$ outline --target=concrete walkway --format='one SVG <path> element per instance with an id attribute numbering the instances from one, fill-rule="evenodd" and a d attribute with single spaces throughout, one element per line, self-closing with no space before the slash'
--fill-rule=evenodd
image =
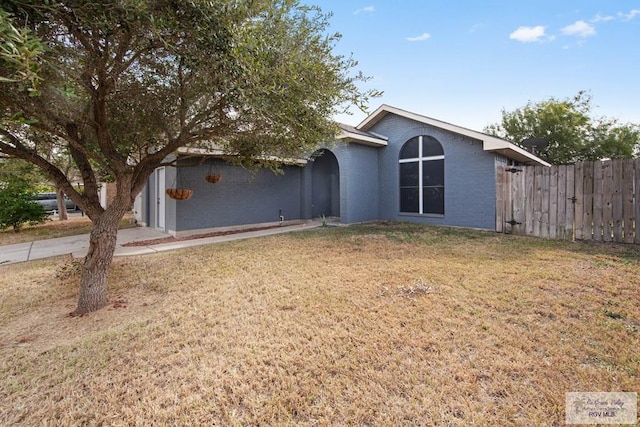
<path id="1" fill-rule="evenodd" d="M 128 256 L 150 254 L 190 247 L 265 236 L 312 229 L 322 225 L 318 222 L 307 223 L 247 232 L 241 232 L 220 236 L 201 238 L 143 246 L 125 247 L 121 245 L 129 242 L 142 241 L 168 237 L 169 235 L 160 231 L 145 227 L 137 227 L 118 230 L 117 243 L 114 256 Z M 16 263 L 70 254 L 75 258 L 81 258 L 86 255 L 89 245 L 89 234 L 35 241 L 11 245 L 0 246 L 0 265 Z"/>

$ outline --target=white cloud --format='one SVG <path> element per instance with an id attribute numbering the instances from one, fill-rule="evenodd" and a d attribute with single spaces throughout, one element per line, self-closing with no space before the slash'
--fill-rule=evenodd
<path id="1" fill-rule="evenodd" d="M 510 34 L 509 38 L 523 43 L 536 42 L 543 41 L 545 36 L 545 27 L 541 26 L 530 27 L 526 26 L 521 26 L 514 31 Z"/>
<path id="2" fill-rule="evenodd" d="M 634 9 L 626 13 L 618 13 L 618 16 L 626 20 L 631 20 L 638 16 L 640 16 L 640 9 Z"/>
<path id="3" fill-rule="evenodd" d="M 405 39 L 411 42 L 423 41 L 428 40 L 431 36 L 430 34 L 425 32 L 425 33 L 415 37 L 408 37 Z"/>
<path id="4" fill-rule="evenodd" d="M 586 37 L 592 36 L 596 34 L 595 28 L 584 21 L 580 20 L 581 21 L 577 21 L 573 24 L 566 26 L 561 29 L 561 32 L 565 35 L 573 36 Z"/>
<path id="5" fill-rule="evenodd" d="M 371 5 L 360 9 L 357 9 L 354 13 L 354 15 L 363 14 L 363 13 L 370 14 L 374 13 L 375 11 L 375 6 Z"/>
<path id="6" fill-rule="evenodd" d="M 603 22 L 607 22 L 612 21 L 616 19 L 614 16 L 609 15 L 605 15 L 595 14 L 597 15 L 588 22 L 594 23 Z"/>

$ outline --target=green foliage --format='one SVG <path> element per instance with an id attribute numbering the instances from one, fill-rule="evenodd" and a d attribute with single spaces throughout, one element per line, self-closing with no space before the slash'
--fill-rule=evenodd
<path id="1" fill-rule="evenodd" d="M 44 51 L 44 46 L 40 39 L 31 31 L 27 28 L 19 28 L 12 23 L 11 16 L 4 10 L 0 8 L 0 37 L 3 41 L 0 44 L 0 60 L 6 69 L 12 72 L 10 77 L 0 75 L 0 82 L 10 83 L 17 83 L 30 94 L 34 96 L 38 95 L 38 85 L 42 79 L 40 75 L 40 67 L 39 58 Z"/>
<path id="2" fill-rule="evenodd" d="M 14 177 L 5 181 L 0 188 L 0 229 L 4 229 L 12 227 L 15 232 L 19 232 L 23 224 L 28 223 L 32 225 L 45 222 L 48 216 L 42 207 L 34 201 L 35 190 L 31 183 L 18 177 Z"/>
<path id="3" fill-rule="evenodd" d="M 10 158 L 0 158 L 0 182 L 5 182 L 13 179 L 17 179 L 26 183 L 37 192 L 43 192 L 52 191 L 48 185 L 42 183 L 44 180 L 41 172 L 37 167 L 30 163 L 20 159 Z"/>
<path id="4" fill-rule="evenodd" d="M 548 146 L 536 153 L 551 163 L 558 164 L 572 163 L 579 160 L 596 160 L 606 158 L 629 158 L 637 155 L 640 147 L 640 127 L 636 124 L 624 124 L 615 119 L 600 117 L 595 118 L 591 116 L 591 98 L 586 92 L 582 91 L 571 99 L 559 100 L 552 98 L 536 103 L 528 102 L 526 106 L 510 111 L 502 110 L 502 122 L 490 125 L 484 130 L 488 133 L 518 143 L 530 137 L 543 138 L 548 142 Z"/>
<path id="5" fill-rule="evenodd" d="M 1 4 L 0 79 L 0 152 L 32 162 L 44 170 L 52 183 L 60 187 L 92 216 L 88 203 L 100 213 L 97 186 L 85 181 L 85 197 L 75 193 L 58 159 L 69 155 L 84 181 L 134 179 L 121 187 L 139 191 L 152 171 L 179 147 L 221 148 L 245 165 L 279 168 L 274 158 L 297 158 L 313 151 L 319 142 L 333 139 L 337 128 L 331 117 L 353 105 L 364 109 L 369 98 L 380 94 L 374 90 L 360 90 L 359 85 L 369 79 L 354 70 L 356 61 L 332 53 L 341 35 L 327 33 L 329 16 L 296 0 L 268 0 L 257 2 L 239 2 L 234 0 L 169 2 L 162 0 L 125 0 L 112 2 L 7 0 Z"/>

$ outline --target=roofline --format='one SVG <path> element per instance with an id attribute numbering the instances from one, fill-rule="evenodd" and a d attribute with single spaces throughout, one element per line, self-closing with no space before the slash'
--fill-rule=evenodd
<path id="1" fill-rule="evenodd" d="M 213 146 L 209 149 L 207 149 L 192 147 L 179 147 L 176 154 L 183 155 L 190 155 L 201 156 L 216 157 L 220 158 L 237 156 L 237 154 L 231 154 L 226 152 L 218 146 Z M 270 156 L 263 155 L 255 157 L 257 159 L 280 162 L 284 164 L 306 165 L 309 161 L 307 159 L 299 158 L 283 158 L 275 156 Z"/>
<path id="2" fill-rule="evenodd" d="M 384 104 L 383 104 L 354 128 L 366 132 L 389 113 L 398 115 L 413 120 L 482 141 L 484 151 L 496 152 L 523 163 L 534 163 L 545 166 L 551 166 L 551 164 L 518 146 L 506 140 L 480 132 L 414 113 Z"/>
<path id="3" fill-rule="evenodd" d="M 374 147 L 384 147 L 388 145 L 387 141 L 383 139 L 379 138 L 372 137 L 366 136 L 361 134 L 347 131 L 343 129 L 341 133 L 337 135 L 336 139 L 341 140 L 347 142 L 351 142 Z"/>

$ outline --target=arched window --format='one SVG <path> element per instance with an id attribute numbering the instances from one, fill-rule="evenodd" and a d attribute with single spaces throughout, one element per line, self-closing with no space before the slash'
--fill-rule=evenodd
<path id="1" fill-rule="evenodd" d="M 428 136 L 419 136 L 411 139 L 405 143 L 401 149 L 399 162 L 400 178 L 400 213 L 437 214 L 444 215 L 444 152 L 441 145 L 435 138 Z"/>

